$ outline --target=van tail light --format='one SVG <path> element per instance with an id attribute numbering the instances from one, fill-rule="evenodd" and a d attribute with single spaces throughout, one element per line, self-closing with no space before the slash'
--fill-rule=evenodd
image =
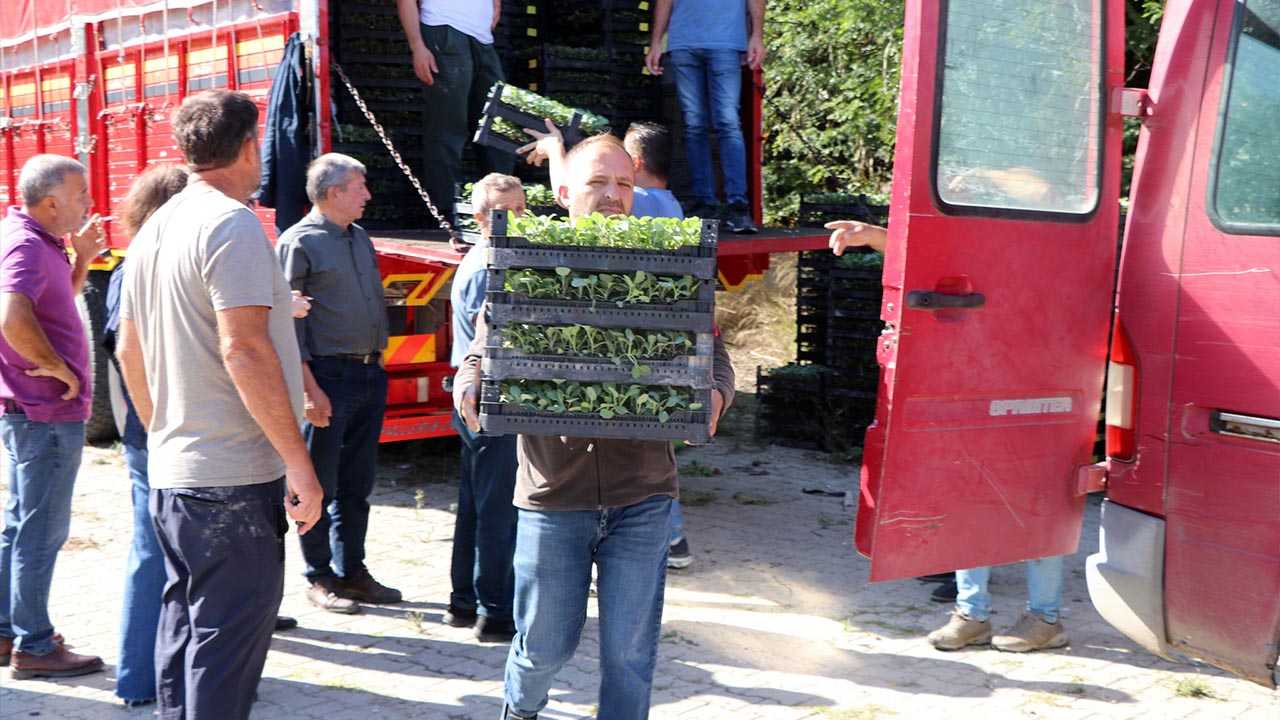
<path id="1" fill-rule="evenodd" d="M 1115 321 L 1107 373 L 1107 387 L 1105 404 L 1106 452 L 1108 457 L 1122 461 L 1132 461 L 1136 455 L 1136 434 L 1134 425 L 1137 396 L 1137 361 L 1125 329 L 1117 316 Z"/>

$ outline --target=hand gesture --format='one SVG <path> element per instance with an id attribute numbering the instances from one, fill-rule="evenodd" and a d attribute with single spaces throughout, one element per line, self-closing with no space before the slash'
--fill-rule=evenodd
<path id="1" fill-rule="evenodd" d="M 746 58 L 747 64 L 751 70 L 759 70 L 762 66 L 763 61 L 766 55 L 766 50 L 761 38 L 754 37 L 749 40 Z"/>
<path id="2" fill-rule="evenodd" d="M 456 408 L 467 427 L 476 433 L 481 432 L 478 410 L 478 402 L 479 390 L 476 385 L 471 385 L 462 395 L 455 397 Z"/>
<path id="3" fill-rule="evenodd" d="M 435 75 L 439 72 L 438 66 L 433 54 L 428 48 L 424 47 L 419 50 L 414 50 L 413 55 L 413 63 L 415 75 L 425 84 L 429 86 L 434 84 Z"/>
<path id="4" fill-rule="evenodd" d="M 714 436 L 718 426 L 719 419 L 724 407 L 724 398 L 720 390 L 713 389 L 711 395 L 711 415 L 709 432 L 709 436 Z"/>
<path id="5" fill-rule="evenodd" d="M 530 128 L 525 128 L 524 132 L 534 138 L 534 142 L 529 143 L 516 150 L 518 155 L 527 155 L 527 163 L 537 166 L 554 155 L 560 156 L 564 154 L 564 142 L 563 135 L 559 129 L 550 119 L 544 119 L 547 129 L 546 133 Z"/>
<path id="6" fill-rule="evenodd" d="M 659 76 L 663 74 L 663 69 L 661 63 L 662 50 L 657 43 L 652 43 L 650 50 L 646 56 L 645 61 L 645 66 L 651 75 Z"/>
<path id="7" fill-rule="evenodd" d="M 91 259 L 100 253 L 105 248 L 104 241 L 103 221 L 100 214 L 95 213 L 80 229 L 71 234 L 71 243 L 77 257 Z"/>
<path id="8" fill-rule="evenodd" d="M 330 419 L 332 415 L 332 406 L 330 400 L 321 388 L 317 387 L 311 391 L 304 393 L 304 418 L 315 427 L 327 427 L 330 423 Z"/>
<path id="9" fill-rule="evenodd" d="M 26 375 L 33 377 L 52 377 L 66 384 L 69 389 L 60 396 L 63 401 L 74 399 L 79 395 L 80 381 L 65 363 L 60 363 L 56 368 L 43 368 L 39 367 L 26 370 Z"/>
<path id="10" fill-rule="evenodd" d="M 884 228 L 856 221 L 833 221 L 825 224 L 825 228 L 833 231 L 829 239 L 829 245 L 835 255 L 840 257 L 847 248 L 854 247 L 868 246 L 878 251 L 884 252 L 887 233 Z"/>
<path id="11" fill-rule="evenodd" d="M 306 317 L 311 308 L 310 298 L 304 295 L 298 290 L 291 290 L 291 306 L 292 318 L 299 319 Z"/>
<path id="12" fill-rule="evenodd" d="M 313 468 L 308 459 L 305 467 L 293 468 L 287 467 L 285 476 L 286 486 L 285 511 L 294 522 L 299 535 L 303 535 L 313 527 L 320 517 L 323 504 L 323 493 Z"/>

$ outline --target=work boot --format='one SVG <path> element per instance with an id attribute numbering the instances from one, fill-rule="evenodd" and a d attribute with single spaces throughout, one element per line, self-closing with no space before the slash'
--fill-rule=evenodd
<path id="1" fill-rule="evenodd" d="M 0 636 L 0 667 L 8 666 L 10 664 L 11 656 L 17 638 L 10 636 Z M 55 632 L 52 638 L 55 643 L 59 645 L 64 644 L 64 637 L 61 633 Z"/>
<path id="2" fill-rule="evenodd" d="M 37 677 L 73 677 L 103 670 L 103 662 L 100 657 L 76 654 L 67 649 L 65 645 L 57 644 L 51 652 L 43 655 L 34 655 L 19 651 L 13 651 L 11 659 L 11 676 L 15 681 Z"/>
<path id="3" fill-rule="evenodd" d="M 306 591 L 306 598 L 312 604 L 327 611 L 339 614 L 357 614 L 360 610 L 359 604 L 351 599 L 345 598 L 337 594 L 338 579 L 334 577 L 322 577 L 313 582 Z"/>
<path id="4" fill-rule="evenodd" d="M 928 642 L 939 650 L 955 650 L 971 645 L 983 645 L 989 643 L 993 637 L 989 620 L 978 621 L 956 610 L 947 625 L 929 634 L 927 638 Z"/>
<path id="5" fill-rule="evenodd" d="M 402 600 L 402 594 L 399 590 L 387 587 L 377 582 L 365 568 L 362 568 L 351 576 L 336 579 L 334 592 L 343 598 L 373 604 L 386 604 L 397 603 Z"/>
<path id="6" fill-rule="evenodd" d="M 992 644 L 998 650 L 1012 652 L 1027 652 L 1044 649 L 1059 648 L 1068 645 L 1068 637 L 1062 625 L 1061 621 L 1050 623 L 1031 613 L 1023 613 L 1014 626 L 1006 633 L 992 638 Z"/>

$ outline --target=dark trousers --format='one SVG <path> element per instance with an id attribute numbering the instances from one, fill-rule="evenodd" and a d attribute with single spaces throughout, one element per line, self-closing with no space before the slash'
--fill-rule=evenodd
<path id="1" fill-rule="evenodd" d="M 475 609 L 479 614 L 499 622 L 511 622 L 514 588 L 513 557 L 516 539 L 517 511 L 512 503 L 517 469 L 516 436 L 481 436 L 472 432 L 455 412 L 452 422 L 462 441 L 461 472 L 451 568 L 452 590 L 450 598 L 451 607 L 464 610 Z"/>
<path id="2" fill-rule="evenodd" d="M 151 490 L 149 506 L 165 562 L 166 580 L 156 646 L 157 693 L 160 716 L 166 720 L 247 720 L 263 670 L 283 587 L 284 536 L 287 524 L 283 503 L 283 478 L 266 483 L 246 486 Z"/>
<path id="3" fill-rule="evenodd" d="M 487 95 L 493 84 L 504 79 L 496 50 L 451 27 L 420 25 L 421 37 L 434 56 L 439 69 L 433 85 L 424 87 L 427 111 L 424 122 L 422 183 L 438 210 L 453 222 L 455 183 L 462 181 L 462 154 L 465 144 L 473 135 L 483 111 Z M 481 175 L 495 172 L 510 174 L 514 166 L 514 155 L 486 146 L 473 146 Z"/>
<path id="4" fill-rule="evenodd" d="M 377 450 L 386 403 L 387 374 L 377 363 L 366 365 L 354 359 L 313 357 L 309 364 L 313 375 L 330 400 L 332 412 L 327 428 L 305 423 L 302 431 L 324 495 L 322 515 L 315 526 L 299 540 L 306 565 L 305 574 L 310 581 L 334 575 L 334 565 L 343 577 L 358 573 L 364 566 L 365 546 L 370 508 L 368 501 L 376 480 Z"/>

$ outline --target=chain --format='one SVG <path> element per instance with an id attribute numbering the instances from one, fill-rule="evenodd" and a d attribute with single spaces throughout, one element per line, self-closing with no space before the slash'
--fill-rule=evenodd
<path id="1" fill-rule="evenodd" d="M 403 160 L 393 143 L 348 78 L 339 63 L 331 60 L 331 66 L 336 72 L 361 111 L 377 133 L 393 159 L 412 184 L 441 228 L 448 232 L 452 243 L 458 243 L 460 240 L 454 228 L 441 214 L 412 171 Z"/>

